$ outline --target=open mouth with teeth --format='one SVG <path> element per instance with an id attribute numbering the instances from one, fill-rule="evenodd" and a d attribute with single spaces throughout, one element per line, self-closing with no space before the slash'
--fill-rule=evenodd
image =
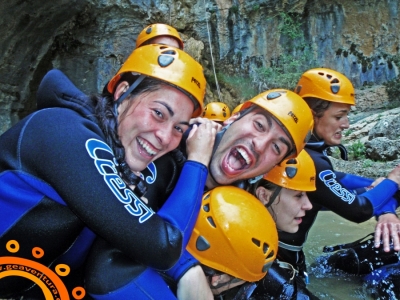
<path id="1" fill-rule="evenodd" d="M 137 138 L 137 140 L 139 147 L 141 151 L 139 152 L 146 154 L 148 156 L 152 157 L 156 155 L 158 153 L 152 149 L 154 148 L 150 145 L 150 144 L 146 142 L 142 139 L 141 138 Z"/>
<path id="2" fill-rule="evenodd" d="M 250 165 L 252 161 L 251 160 L 246 150 L 240 147 L 234 147 L 229 153 L 226 157 L 223 164 L 223 168 L 226 173 L 233 175 L 241 171 L 242 170 L 249 168 Z"/>

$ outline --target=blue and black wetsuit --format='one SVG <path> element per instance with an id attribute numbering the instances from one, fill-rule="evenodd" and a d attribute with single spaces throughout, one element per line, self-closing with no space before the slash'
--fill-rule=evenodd
<path id="1" fill-rule="evenodd" d="M 306 151 L 312 158 L 314 162 L 316 170 L 316 191 L 312 192 L 307 192 L 309 199 L 313 206 L 302 219 L 298 232 L 294 233 L 289 233 L 278 230 L 279 240 L 279 248 L 277 256 L 278 260 L 290 264 L 299 272 L 299 276 L 303 277 L 307 277 L 305 256 L 302 249 L 308 234 L 320 210 L 330 210 L 348 220 L 358 223 L 368 220 L 372 217 L 389 212 L 394 213 L 397 206 L 397 202 L 393 196 L 397 191 L 398 187 L 396 183 L 388 179 L 386 179 L 374 188 L 369 190 L 365 189 L 375 180 L 341 172 L 334 171 L 332 164 L 326 153 L 329 146 L 322 142 L 318 141 L 313 136 L 305 147 Z M 276 283 L 282 281 L 283 276 L 278 276 L 274 279 L 272 274 L 289 273 L 286 277 L 291 278 L 292 270 L 288 268 L 284 270 L 277 263 L 273 266 L 276 272 L 267 274 L 266 279 L 271 287 L 271 282 L 276 281 L 273 285 L 280 288 L 285 287 L 285 290 L 291 293 L 289 299 L 296 299 L 297 295 L 295 285 L 288 289 L 291 283 L 287 282 L 280 284 Z M 307 290 L 301 289 L 301 295 L 312 299 L 313 296 L 308 294 Z M 275 295 L 277 291 L 270 288 L 265 291 L 271 295 Z M 341 152 L 344 159 L 347 154 L 344 147 L 340 146 Z M 259 293 L 263 286 L 261 283 L 254 293 Z"/>
<path id="2" fill-rule="evenodd" d="M 45 253 L 39 263 L 49 266 L 59 263 L 66 263 L 72 268 L 78 268 L 82 265 L 95 238 L 99 237 L 121 251 L 131 260 L 157 270 L 167 270 L 176 263 L 184 249 L 185 242 L 189 239 L 196 220 L 207 175 L 207 168 L 198 162 L 186 161 L 181 172 L 171 169 L 172 174 L 181 174 L 176 187 L 162 207 L 157 213 L 130 189 L 119 176 L 118 167 L 113 151 L 105 141 L 105 137 L 94 114 L 94 108 L 87 99 L 60 71 L 52 70 L 44 77 L 38 92 L 38 110 L 25 118 L 0 136 L 0 256 L 15 256 L 32 259 L 32 249 L 39 246 Z M 30 280 L 15 276 L 0 279 L 0 297 L 20 295 L 33 284 Z M 16 240 L 20 246 L 18 253 L 9 253 L 4 245 L 11 240 Z M 155 173 L 153 169 L 144 176 L 150 181 L 154 180 Z"/>

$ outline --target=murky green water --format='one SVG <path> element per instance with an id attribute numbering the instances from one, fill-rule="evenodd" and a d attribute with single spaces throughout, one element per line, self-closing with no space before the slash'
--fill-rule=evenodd
<path id="1" fill-rule="evenodd" d="M 362 284 L 361 277 L 350 275 L 340 275 L 329 273 L 325 275 L 315 263 L 315 258 L 324 255 L 322 248 L 327 245 L 334 245 L 352 242 L 365 236 L 373 232 L 376 222 L 374 218 L 366 222 L 359 224 L 350 222 L 342 218 L 331 212 L 324 211 L 319 213 L 316 221 L 309 234 L 305 248 L 305 253 L 307 257 L 308 267 L 310 278 L 309 290 L 322 299 L 333 299 L 337 300 L 356 299 L 364 299 L 371 300 L 373 299 Z"/>

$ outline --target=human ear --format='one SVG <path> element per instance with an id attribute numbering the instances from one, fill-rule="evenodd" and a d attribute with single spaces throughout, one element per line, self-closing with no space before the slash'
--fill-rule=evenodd
<path id="1" fill-rule="evenodd" d="M 261 202 L 265 207 L 268 203 L 269 203 L 272 192 L 264 187 L 263 186 L 259 186 L 256 190 L 256 196 Z"/>
<path id="2" fill-rule="evenodd" d="M 238 112 L 232 115 L 226 120 L 223 123 L 224 126 L 228 125 L 232 123 L 240 117 L 240 112 Z"/>
<path id="3" fill-rule="evenodd" d="M 125 93 L 129 87 L 129 83 L 126 81 L 121 81 L 117 86 L 114 93 L 114 100 L 116 100 L 120 98 L 123 93 Z"/>

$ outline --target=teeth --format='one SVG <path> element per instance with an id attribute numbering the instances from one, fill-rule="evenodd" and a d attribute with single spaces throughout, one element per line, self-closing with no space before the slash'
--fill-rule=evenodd
<path id="1" fill-rule="evenodd" d="M 152 156 L 156 155 L 156 152 L 151 149 L 149 145 L 144 143 L 142 139 L 138 139 L 138 142 L 147 153 Z"/>
<path id="2" fill-rule="evenodd" d="M 245 160 L 247 165 L 251 164 L 250 163 L 250 159 L 247 154 L 244 150 L 240 148 L 236 148 L 236 149 L 244 159 Z"/>

